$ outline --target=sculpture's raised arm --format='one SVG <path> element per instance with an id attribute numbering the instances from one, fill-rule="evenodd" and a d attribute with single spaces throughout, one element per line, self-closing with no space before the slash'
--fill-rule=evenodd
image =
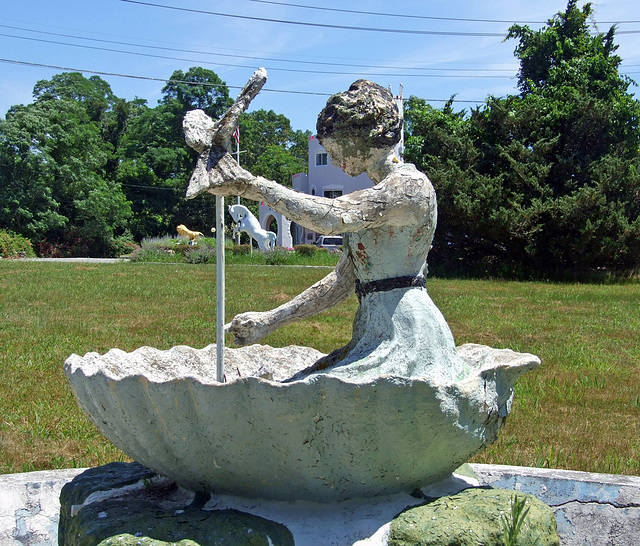
<path id="1" fill-rule="evenodd" d="M 423 175 L 410 168 L 389 176 L 397 162 L 394 150 L 385 144 L 366 142 L 350 157 L 341 150 L 343 143 L 328 138 L 326 144 L 333 163 L 342 166 L 350 174 L 355 175 L 366 171 L 377 186 L 334 199 L 303 194 L 261 177 L 257 177 L 239 166 L 227 150 L 225 136 L 231 127 L 229 120 L 237 118 L 261 86 L 259 76 L 253 75 L 258 83 L 249 82 L 232 108 L 216 123 L 200 110 L 188 112 L 183 123 L 187 143 L 200 153 L 195 170 L 191 178 L 186 196 L 191 199 L 204 191 L 219 195 L 238 195 L 256 201 L 262 201 L 291 220 L 317 232 L 330 235 L 383 226 L 403 226 L 420 224 L 435 205 L 435 200 L 429 191 L 424 191 L 430 184 Z"/>
<path id="2" fill-rule="evenodd" d="M 201 110 L 195 110 L 187 113 L 183 122 L 183 126 L 185 133 L 185 139 L 188 145 L 201 154 L 211 148 L 230 149 L 232 135 L 238 123 L 240 115 L 247 109 L 250 103 L 262 88 L 267 79 L 267 74 L 265 68 L 258 68 L 241 91 L 233 105 L 229 108 L 221 118 L 215 122 Z"/>
<path id="3" fill-rule="evenodd" d="M 362 190 L 334 199 L 304 194 L 283 186 L 273 181 L 252 174 L 239 166 L 230 154 L 223 150 L 213 148 L 202 153 L 190 181 L 187 197 L 191 198 L 205 191 L 219 195 L 238 195 L 256 201 L 261 201 L 293 221 L 317 232 L 329 235 L 388 225 L 393 226 L 415 225 L 424 222 L 425 213 L 436 203 L 432 195 L 424 190 L 428 183 L 417 171 L 403 172 L 372 188 Z"/>

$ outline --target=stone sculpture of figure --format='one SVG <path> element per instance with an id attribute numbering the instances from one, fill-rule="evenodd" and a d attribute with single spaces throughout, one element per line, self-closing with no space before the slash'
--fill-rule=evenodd
<path id="1" fill-rule="evenodd" d="M 180 236 L 185 237 L 189 239 L 189 244 L 196 244 L 197 238 L 205 236 L 200 232 L 196 231 L 192 231 L 183 224 L 181 224 L 176 227 L 177 232 Z"/>
<path id="2" fill-rule="evenodd" d="M 343 255 L 334 271 L 289 302 L 270 311 L 241 313 L 226 327 L 240 345 L 254 343 L 283 325 L 312 315 L 337 304 L 356 291 L 360 303 L 353 323 L 353 337 L 347 345 L 317 362 L 302 374 L 316 372 L 355 376 L 364 379 L 381 375 L 417 377 L 454 381 L 465 376 L 466 366 L 457 355 L 453 337 L 442 315 L 428 295 L 423 275 L 436 224 L 436 197 L 429 179 L 412 165 L 402 163 L 394 154 L 401 135 L 402 118 L 391 93 L 377 84 L 359 79 L 347 91 L 332 96 L 318 117 L 317 136 L 334 163 L 352 177 L 366 172 L 376 186 L 333 199 L 303 194 L 252 174 L 240 167 L 228 153 L 218 152 L 219 162 L 214 166 L 202 155 L 192 177 L 187 195 L 193 196 L 203 191 L 221 195 L 238 195 L 265 203 L 294 222 L 320 233 L 345 235 Z"/>
<path id="3" fill-rule="evenodd" d="M 102 432 L 132 458 L 188 488 L 260 498 L 332 501 L 410 491 L 441 480 L 494 439 L 509 410 L 517 377 L 541 364 L 536 356 L 471 344 L 455 348 L 452 334 L 424 287 L 425 262 L 436 224 L 436 195 L 427 177 L 393 155 L 403 122 L 390 92 L 368 81 L 358 81 L 346 92 L 332 96 L 318 118 L 318 135 L 333 161 L 353 176 L 366 171 L 376 186 L 334 199 L 302 194 L 241 169 L 226 149 L 237 119 L 267 78 L 263 69 L 256 72 L 227 114 L 215 123 L 201 111 L 188 112 L 184 122 L 186 140 L 200 153 L 186 196 L 194 196 L 203 191 L 259 199 L 297 223 L 320 233 L 345 235 L 342 256 L 335 270 L 286 304 L 267 312 L 247 312 L 236 316 L 227 327 L 241 345 L 255 342 L 280 326 L 331 307 L 356 291 L 359 300 L 350 343 L 326 356 L 309 347 L 256 345 L 227 350 L 225 360 L 238 375 L 224 385 L 214 378 L 211 363 L 216 362 L 217 346 L 197 350 L 181 345 L 164 352 L 145 346 L 130 354 L 115 348 L 104 355 L 70 356 L 64 369 L 82 406 Z"/>
<path id="4" fill-rule="evenodd" d="M 228 210 L 236 225 L 234 228 L 232 236 L 234 239 L 238 232 L 245 232 L 258 243 L 260 250 L 266 251 L 275 249 L 277 235 L 273 232 L 262 229 L 257 219 L 248 208 L 239 204 L 229 206 Z"/>

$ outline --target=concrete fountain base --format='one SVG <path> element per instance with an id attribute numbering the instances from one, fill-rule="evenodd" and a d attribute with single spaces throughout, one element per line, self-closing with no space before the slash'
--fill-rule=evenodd
<path id="1" fill-rule="evenodd" d="M 640 477 L 586 473 L 560 470 L 473 464 L 472 468 L 479 484 L 497 488 L 512 489 L 532 494 L 553 508 L 562 545 L 635 545 L 640 534 Z M 408 505 L 422 502 L 406 493 L 364 501 L 346 501 L 336 504 L 260 502 L 249 499 L 224 497 L 215 509 L 228 507 L 281 523 L 292 532 L 296 545 L 318 544 L 317 536 L 327 537 L 332 532 L 335 544 L 371 546 L 384 544 L 389 521 Z M 0 543 L 4 546 L 53 546 L 58 544 L 58 524 L 60 517 L 60 492 L 62 487 L 87 469 L 67 469 L 0 476 Z M 458 486 L 466 485 L 461 477 Z M 445 493 L 432 491 L 432 495 Z"/>

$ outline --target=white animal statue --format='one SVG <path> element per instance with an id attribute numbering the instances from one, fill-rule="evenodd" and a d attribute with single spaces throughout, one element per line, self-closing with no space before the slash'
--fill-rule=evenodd
<path id="1" fill-rule="evenodd" d="M 262 229 L 257 219 L 248 208 L 239 204 L 229 206 L 228 210 L 236 225 L 233 231 L 233 238 L 239 232 L 245 231 L 249 236 L 257 241 L 260 251 L 274 250 L 276 242 L 276 233 Z"/>

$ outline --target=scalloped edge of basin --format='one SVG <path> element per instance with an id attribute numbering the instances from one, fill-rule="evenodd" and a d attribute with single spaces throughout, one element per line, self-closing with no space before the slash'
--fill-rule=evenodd
<path id="1" fill-rule="evenodd" d="M 471 366 L 471 375 L 459 383 L 439 385 L 422 378 L 384 377 L 360 383 L 326 375 L 310 376 L 300 381 L 284 383 L 257 377 L 239 377 L 227 383 L 215 382 L 215 344 L 199 350 L 180 345 L 165 352 L 145 346 L 130 353 L 115 349 L 103 354 L 71 355 L 64 365 L 65 372 L 80 406 L 104 435 L 131 458 L 189 489 L 281 500 L 301 499 L 332 502 L 354 497 L 368 497 L 410 490 L 439 482 L 494 439 L 510 408 L 513 382 L 523 373 L 539 365 L 539 359 L 533 355 L 475 345 L 459 346 L 458 353 Z M 262 345 L 228 351 L 233 363 L 234 351 L 248 350 L 245 355 L 254 369 L 260 368 L 255 355 L 264 354 L 276 361 L 289 354 L 294 368 L 304 368 L 319 352 L 304 347 L 276 349 Z M 225 356 L 228 375 L 234 370 Z"/>

